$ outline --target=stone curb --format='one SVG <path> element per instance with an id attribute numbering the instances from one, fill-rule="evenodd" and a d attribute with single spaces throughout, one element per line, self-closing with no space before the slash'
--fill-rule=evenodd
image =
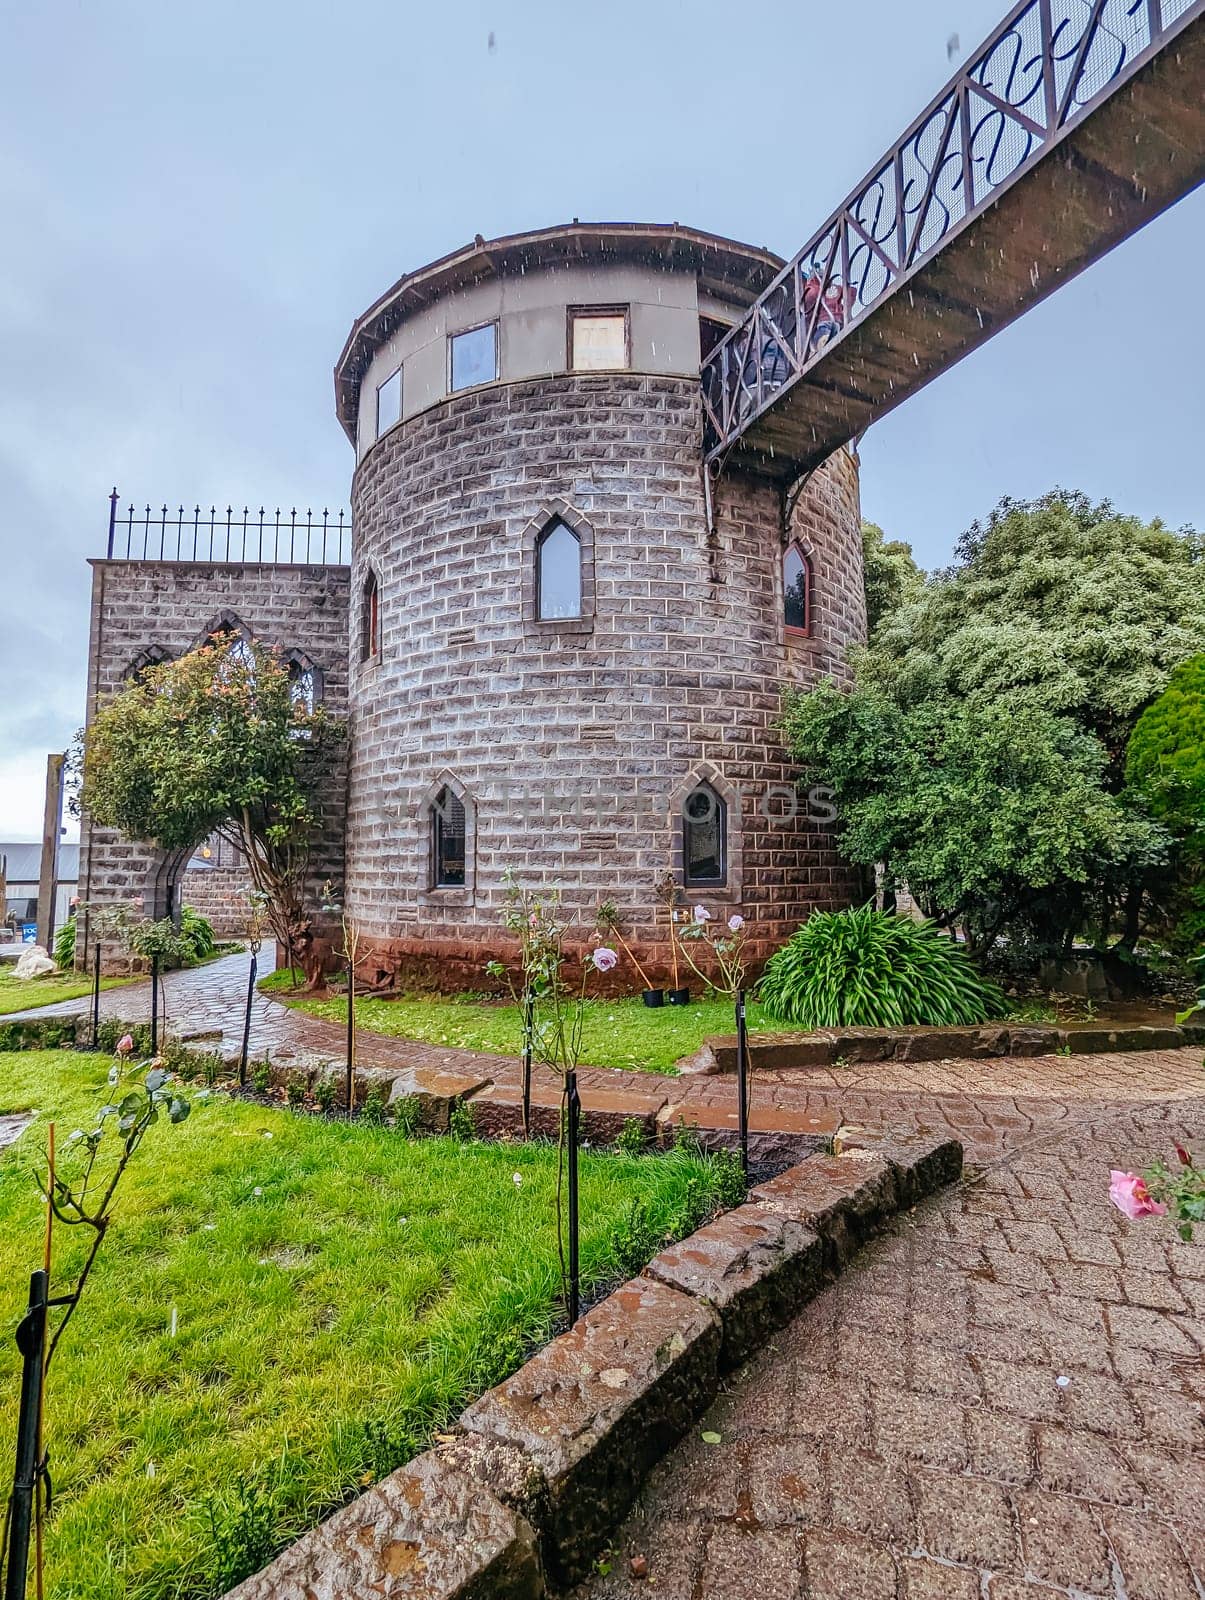
<path id="1" fill-rule="evenodd" d="M 466 1408 L 452 1434 L 297 1541 L 262 1572 L 233 1590 L 226 1600 L 340 1600 L 363 1593 L 394 1600 L 537 1600 L 581 1580 L 633 1502 L 648 1471 L 706 1412 L 717 1394 L 722 1372 L 743 1362 L 817 1293 L 825 1280 L 900 1210 L 959 1177 L 962 1146 L 945 1136 L 901 1135 L 850 1128 L 838 1131 L 839 1155 L 811 1158 L 753 1190 L 747 1202 L 669 1247 L 507 1379 Z"/>
<path id="2" fill-rule="evenodd" d="M 787 1070 L 832 1066 L 839 1060 L 853 1065 L 890 1060 L 911 1062 L 1000 1057 L 1034 1057 L 1059 1053 L 1084 1054 L 1173 1049 L 1205 1043 L 1205 1024 L 1189 1023 L 1165 1026 L 1055 1028 L 1040 1026 L 986 1025 L 980 1028 L 895 1030 L 819 1030 L 807 1036 L 752 1035 L 748 1041 L 750 1070 Z M 736 1035 L 714 1036 L 704 1041 L 720 1073 L 736 1073 Z"/>

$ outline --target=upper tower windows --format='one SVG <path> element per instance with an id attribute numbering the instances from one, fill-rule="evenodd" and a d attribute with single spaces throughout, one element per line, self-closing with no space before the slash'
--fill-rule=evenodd
<path id="1" fill-rule="evenodd" d="M 581 546 L 579 538 L 563 520 L 555 518 L 539 537 L 536 548 L 537 576 L 537 618 L 541 621 L 581 618 L 582 614 L 582 597 Z"/>
<path id="2" fill-rule="evenodd" d="M 402 405 L 402 371 L 400 367 L 376 388 L 376 437 L 380 438 L 387 431 L 400 421 Z"/>
<path id="3" fill-rule="evenodd" d="M 624 307 L 569 307 L 569 368 L 574 371 L 621 370 L 630 367 L 630 338 L 628 308 Z"/>
<path id="4" fill-rule="evenodd" d="M 492 382 L 498 378 L 498 355 L 497 322 L 490 322 L 480 326 L 450 335 L 448 345 L 449 389 L 454 393 L 464 389 Z"/>
<path id="5" fill-rule="evenodd" d="M 380 653 L 379 585 L 376 573 L 370 568 L 364 577 L 361 594 L 360 629 L 360 661 L 374 660 Z"/>

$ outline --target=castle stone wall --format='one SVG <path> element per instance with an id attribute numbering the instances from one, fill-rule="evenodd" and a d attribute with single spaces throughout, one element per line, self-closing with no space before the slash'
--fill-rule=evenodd
<path id="1" fill-rule="evenodd" d="M 667 946 L 657 927 L 655 883 L 669 869 L 680 869 L 680 800 L 697 779 L 709 778 L 730 804 L 728 887 L 691 895 L 723 918 L 739 911 L 751 923 L 755 956 L 764 956 L 815 907 L 847 905 L 855 888 L 821 816 L 774 814 L 793 807 L 795 775 L 774 729 L 783 684 L 846 677 L 846 647 L 866 637 L 856 457 L 843 451 L 815 475 L 799 497 L 791 528 L 813 562 L 812 637 L 787 639 L 782 624 L 782 497 L 768 485 L 723 477 L 717 486 L 715 532 L 709 536 L 700 465 L 701 416 L 698 380 L 632 373 L 559 376 L 466 392 L 392 430 L 364 458 L 354 478 L 353 641 L 360 635 L 359 599 L 370 565 L 379 582 L 380 658 L 351 664 L 352 733 L 347 842 L 347 904 L 370 943 L 376 970 L 480 988 L 485 960 L 506 946 L 499 932 L 508 872 L 523 884 L 559 885 L 586 925 L 600 899 L 616 901 L 624 932 L 648 967 L 664 971 Z M 594 614 L 579 623 L 534 620 L 534 544 L 540 528 L 557 513 L 575 521 L 587 553 L 586 588 Z M 432 889 L 428 806 L 443 782 L 462 790 L 469 809 L 470 869 L 465 889 Z"/>
<path id="2" fill-rule="evenodd" d="M 301 648 L 323 671 L 323 702 L 334 717 L 348 716 L 347 650 L 349 576 L 347 568 L 249 563 L 192 563 L 94 560 L 87 713 L 89 723 L 99 702 L 122 687 L 131 666 L 145 651 L 156 648 L 174 659 L 204 641 L 226 611 L 234 613 L 256 639 L 288 649 Z M 83 818 L 79 897 L 86 902 L 136 901 L 147 916 L 165 915 L 169 883 L 184 873 L 190 851 L 171 861 L 152 847 L 132 842 Z M 341 761 L 328 786 L 321 832 L 314 851 L 312 878 L 317 885 L 325 878 L 342 879 L 345 764 Z"/>

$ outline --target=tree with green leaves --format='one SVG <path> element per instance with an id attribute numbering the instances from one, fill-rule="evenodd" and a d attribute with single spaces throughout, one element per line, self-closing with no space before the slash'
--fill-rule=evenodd
<path id="1" fill-rule="evenodd" d="M 862 521 L 864 585 L 866 601 L 868 634 L 873 637 L 881 623 L 895 614 L 918 597 L 924 585 L 924 574 L 913 558 L 911 545 L 901 540 L 888 540 L 881 526 L 868 521 Z"/>
<path id="2" fill-rule="evenodd" d="M 961 538 L 953 566 L 933 576 L 879 626 L 868 648 L 855 659 L 855 688 L 787 694 L 783 729 L 809 783 L 822 782 L 833 789 L 842 850 L 856 864 L 885 867 L 888 884 L 907 884 L 925 911 L 943 925 L 961 924 L 981 950 L 1002 934 L 1041 953 L 1065 953 L 1082 933 L 1103 946 L 1115 931 L 1131 951 L 1139 933 L 1145 886 L 1166 856 L 1170 835 L 1158 819 L 1129 804 L 1124 792 L 1126 742 L 1137 718 L 1180 661 L 1199 650 L 1205 635 L 1205 561 L 1199 536 L 1126 517 L 1079 495 L 1056 491 L 1028 504 L 1007 501 Z"/>
<path id="3" fill-rule="evenodd" d="M 1172 674 L 1166 688 L 1141 714 L 1128 741 L 1126 779 L 1152 814 L 1175 837 L 1177 871 L 1166 896 L 1175 942 L 1190 954 L 1205 950 L 1205 653 L 1199 653 L 1181 664 Z"/>
<path id="4" fill-rule="evenodd" d="M 302 951 L 311 930 L 306 898 L 313 844 L 321 826 L 323 789 L 346 731 L 342 723 L 299 696 L 279 652 L 264 645 L 218 637 L 176 660 L 152 667 L 100 705 L 86 735 L 81 802 L 95 821 L 167 851 L 187 850 L 216 833 L 243 851 L 253 887 L 267 898 L 269 920 L 280 943 Z"/>

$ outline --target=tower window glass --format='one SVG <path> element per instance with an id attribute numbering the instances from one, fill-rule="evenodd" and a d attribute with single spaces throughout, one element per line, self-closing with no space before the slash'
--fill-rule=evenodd
<path id="1" fill-rule="evenodd" d="M 377 410 L 376 427 L 376 434 L 378 438 L 400 421 L 402 401 L 402 372 L 400 368 L 378 386 L 376 393 Z"/>
<path id="2" fill-rule="evenodd" d="M 579 539 L 566 523 L 557 518 L 541 535 L 537 545 L 537 615 L 539 620 L 556 620 L 582 617 L 581 547 Z"/>
<path id="3" fill-rule="evenodd" d="M 784 620 L 787 632 L 808 633 L 810 625 L 810 573 L 808 561 L 796 545 L 792 545 L 787 549 L 784 559 Z"/>
<path id="4" fill-rule="evenodd" d="M 577 371 L 626 369 L 629 365 L 627 312 L 621 309 L 591 309 L 570 312 L 570 367 Z"/>
<path id="5" fill-rule="evenodd" d="M 498 377 L 497 358 L 497 323 L 491 323 L 450 336 L 449 372 L 450 390 L 454 392 L 494 381 Z"/>
<path id="6" fill-rule="evenodd" d="M 686 886 L 721 886 L 726 880 L 727 809 L 724 801 L 709 784 L 703 783 L 687 796 L 683 810 L 683 847 L 684 881 Z"/>
<path id="7" fill-rule="evenodd" d="M 440 791 L 431 808 L 432 881 L 435 888 L 464 887 L 466 868 L 466 813 L 464 803 L 446 784 Z"/>

